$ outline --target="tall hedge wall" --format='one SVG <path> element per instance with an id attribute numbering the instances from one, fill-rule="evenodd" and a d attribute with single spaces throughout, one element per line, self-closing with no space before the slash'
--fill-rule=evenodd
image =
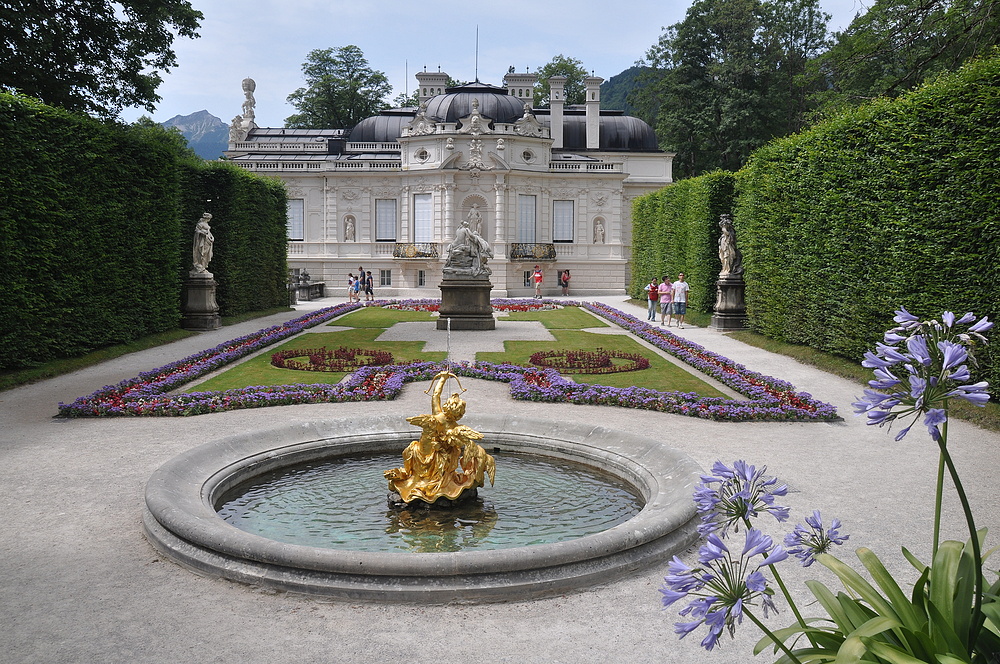
<path id="1" fill-rule="evenodd" d="M 716 296 L 715 282 L 721 269 L 718 253 L 719 215 L 732 212 L 735 181 L 733 174 L 721 170 L 698 177 L 683 180 L 658 191 L 636 199 L 633 205 L 632 281 L 628 292 L 634 297 L 645 299 L 644 288 L 652 278 L 668 275 L 673 279 L 682 271 L 690 284 L 689 307 L 700 312 L 712 312 Z"/>
<path id="2" fill-rule="evenodd" d="M 183 234 L 180 248 L 184 273 L 192 267 L 191 248 L 195 225 L 204 211 L 214 215 L 210 223 L 215 241 L 213 262 L 208 266 L 218 284 L 216 295 L 221 315 L 228 316 L 284 305 L 288 303 L 286 254 L 287 242 L 287 205 L 284 185 L 276 179 L 257 176 L 230 164 L 212 162 L 186 166 L 182 172 L 183 190 Z"/>
<path id="3" fill-rule="evenodd" d="M 27 98 L 0 94 L 0 226 L 0 370 L 33 365 L 54 358 L 72 356 L 176 327 L 180 321 L 181 281 L 191 266 L 192 227 L 206 206 L 215 215 L 216 260 L 210 267 L 220 281 L 219 300 L 224 315 L 285 304 L 285 201 L 281 185 L 220 164 L 205 164 L 187 149 L 181 136 L 150 123 L 125 126 L 74 115 Z"/>
<path id="4" fill-rule="evenodd" d="M 920 317 L 938 316 L 942 310 L 971 311 L 994 318 L 1000 314 L 1000 57 L 973 63 L 898 100 L 875 103 L 759 149 L 738 176 L 738 198 L 735 223 L 744 258 L 748 313 L 752 328 L 774 338 L 858 359 L 891 325 L 892 311 L 902 305 Z M 986 349 L 987 380 L 1000 385 L 1000 356 L 995 343 Z"/>

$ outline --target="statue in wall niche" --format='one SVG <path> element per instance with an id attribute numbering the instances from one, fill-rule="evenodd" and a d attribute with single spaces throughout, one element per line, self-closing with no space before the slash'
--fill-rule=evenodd
<path id="1" fill-rule="evenodd" d="M 730 214 L 721 214 L 719 223 L 721 231 L 719 243 L 719 255 L 722 265 L 722 269 L 719 275 L 734 274 L 740 274 L 743 272 L 742 263 L 742 257 L 740 252 L 736 245 L 735 231 Z"/>
<path id="2" fill-rule="evenodd" d="M 477 204 L 473 204 L 467 218 L 469 225 L 475 234 L 480 234 L 482 231 L 482 215 Z"/>
<path id="3" fill-rule="evenodd" d="M 353 217 L 347 217 L 345 220 L 345 224 L 344 239 L 351 242 L 355 241 L 355 223 Z"/>
<path id="4" fill-rule="evenodd" d="M 470 227 L 470 221 L 467 217 L 461 221 L 461 226 L 456 232 L 455 238 L 446 250 L 443 272 L 446 275 L 464 276 L 474 278 L 488 278 L 492 271 L 487 267 L 488 259 L 493 257 L 493 251 L 489 244 L 480 234 Z"/>
<path id="5" fill-rule="evenodd" d="M 214 236 L 211 232 L 209 222 L 212 218 L 211 213 L 205 212 L 196 224 L 194 233 L 193 248 L 193 272 L 200 273 L 207 273 L 207 268 L 213 257 Z"/>
<path id="6" fill-rule="evenodd" d="M 594 244 L 603 244 L 605 236 L 605 231 L 603 223 L 599 220 L 595 222 L 594 231 Z"/>

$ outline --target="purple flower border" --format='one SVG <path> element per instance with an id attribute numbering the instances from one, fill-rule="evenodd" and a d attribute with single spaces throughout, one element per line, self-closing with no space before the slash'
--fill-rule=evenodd
<path id="1" fill-rule="evenodd" d="M 254 386 L 226 391 L 167 394 L 177 387 L 286 338 L 364 306 L 425 303 L 433 300 L 381 300 L 371 303 L 347 303 L 309 313 L 284 324 L 241 337 L 114 385 L 105 387 L 70 404 L 59 403 L 60 417 L 136 416 L 182 416 L 279 405 L 395 399 L 406 382 L 428 380 L 449 364 L 434 362 L 418 362 L 390 367 L 363 367 L 339 384 L 295 384 L 279 386 Z M 459 376 L 510 382 L 512 398 L 520 400 L 615 406 L 653 410 L 724 421 L 830 420 L 839 418 L 835 406 L 813 399 L 808 393 L 796 392 L 790 383 L 754 372 L 700 346 L 605 305 L 562 300 L 555 305 L 580 306 L 624 328 L 748 397 L 746 401 L 704 396 L 688 392 L 664 392 L 638 387 L 619 388 L 575 383 L 562 378 L 555 370 L 482 362 L 449 366 Z M 497 305 L 531 303 L 535 300 L 494 300 Z"/>

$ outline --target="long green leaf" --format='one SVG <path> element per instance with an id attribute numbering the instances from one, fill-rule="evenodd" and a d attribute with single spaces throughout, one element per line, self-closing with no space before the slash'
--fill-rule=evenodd
<path id="1" fill-rule="evenodd" d="M 815 557 L 819 562 L 835 573 L 845 586 L 853 590 L 873 608 L 878 614 L 902 620 L 889 602 L 866 580 L 852 568 L 836 558 L 828 554 L 821 554 Z M 868 549 L 862 547 L 857 550 L 859 557 Z"/>
<path id="2" fill-rule="evenodd" d="M 941 543 L 934 558 L 929 579 L 929 601 L 939 611 L 944 622 L 950 624 L 954 624 L 956 619 L 955 599 L 958 587 L 960 564 L 962 556 L 963 547 L 960 542 L 948 540 Z M 971 606 L 971 601 L 964 606 Z"/>
<path id="3" fill-rule="evenodd" d="M 826 611 L 832 621 L 836 624 L 840 631 L 846 634 L 852 630 L 853 626 L 847 616 L 843 611 L 840 603 L 837 598 L 825 585 L 818 581 L 811 580 L 806 582 L 807 586 Z"/>
<path id="4" fill-rule="evenodd" d="M 871 653 L 894 664 L 926 664 L 926 660 L 918 659 L 892 646 L 874 640 L 869 643 L 869 649 Z"/>
<path id="5" fill-rule="evenodd" d="M 857 555 L 876 583 L 886 595 L 899 617 L 899 622 L 906 628 L 913 631 L 921 630 L 924 622 L 918 614 L 910 600 L 903 592 L 892 576 L 877 557 L 871 550 L 862 548 L 858 550 Z"/>

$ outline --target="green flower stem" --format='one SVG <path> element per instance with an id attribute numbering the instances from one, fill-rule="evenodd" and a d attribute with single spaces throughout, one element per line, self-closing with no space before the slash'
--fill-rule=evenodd
<path id="1" fill-rule="evenodd" d="M 947 419 L 942 425 L 940 438 L 938 442 L 942 458 L 946 464 L 960 500 L 968 525 L 972 547 L 975 575 L 974 611 L 970 627 L 968 647 L 970 656 L 974 652 L 976 641 L 984 623 L 985 617 L 982 611 L 983 579 L 982 568 L 982 554 L 978 535 L 970 505 L 962 484 L 947 447 Z"/>
<path id="2" fill-rule="evenodd" d="M 757 625 L 760 630 L 796 664 L 802 664 L 801 662 L 791 650 L 780 640 L 755 616 L 744 606 L 743 612 L 749 619 Z"/>
<path id="3" fill-rule="evenodd" d="M 932 559 L 936 555 L 940 542 L 941 515 L 942 507 L 943 485 L 945 466 L 944 454 L 939 454 L 939 460 L 935 499 L 934 524 L 932 548 Z M 946 431 L 947 419 L 943 425 Z M 944 438 L 947 433 L 941 434 Z M 947 406 L 945 409 L 947 414 Z"/>
<path id="4" fill-rule="evenodd" d="M 776 582 L 781 590 L 784 597 L 799 624 L 803 630 L 812 645 L 817 645 L 813 640 L 812 634 L 808 632 L 808 628 L 778 571 L 776 565 L 771 565 L 770 568 Z M 748 518 L 744 515 L 743 519 L 744 523 L 748 529 L 752 527 Z M 761 556 L 767 557 L 766 553 Z"/>

